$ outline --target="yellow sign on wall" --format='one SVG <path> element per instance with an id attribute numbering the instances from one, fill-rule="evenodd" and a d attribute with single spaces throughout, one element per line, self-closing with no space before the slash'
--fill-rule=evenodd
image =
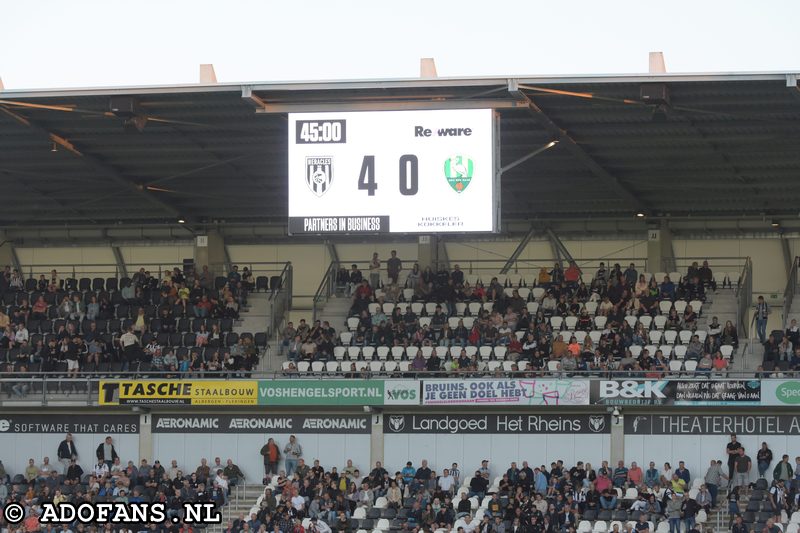
<path id="1" fill-rule="evenodd" d="M 247 405 L 258 405 L 258 382 L 254 380 L 238 381 L 204 380 L 104 380 L 100 382 L 99 405 L 138 405 L 143 406 L 166 405 L 240 406 Z"/>

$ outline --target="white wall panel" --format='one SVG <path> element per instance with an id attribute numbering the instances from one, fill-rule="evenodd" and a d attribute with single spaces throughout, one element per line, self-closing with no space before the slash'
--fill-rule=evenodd
<path id="1" fill-rule="evenodd" d="M 173 458 L 177 460 L 179 466 L 189 471 L 194 471 L 200 463 L 201 458 L 206 458 L 212 464 L 214 457 L 219 456 L 224 464 L 228 458 L 232 458 L 250 480 L 260 480 L 263 475 L 263 457 L 258 453 L 269 437 L 273 437 L 281 448 L 288 442 L 289 434 L 182 434 L 156 433 L 153 436 L 154 456 L 168 465 Z M 310 466 L 316 458 L 326 467 L 335 466 L 342 468 L 348 458 L 353 459 L 355 465 L 363 471 L 371 467 L 367 464 L 370 454 L 369 435 L 321 434 L 297 434 L 297 440 L 303 447 L 303 457 Z M 281 462 L 280 469 L 285 468 Z"/>

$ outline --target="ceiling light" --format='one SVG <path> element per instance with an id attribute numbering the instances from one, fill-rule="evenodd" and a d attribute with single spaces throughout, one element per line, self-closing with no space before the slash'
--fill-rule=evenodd
<path id="1" fill-rule="evenodd" d="M 776 228 L 780 226 L 780 224 L 779 220 L 775 219 L 774 218 L 771 222 L 771 226 Z"/>
<path id="2" fill-rule="evenodd" d="M 642 218 L 646 216 L 645 213 L 641 212 L 637 212 L 635 217 Z"/>
<path id="3" fill-rule="evenodd" d="M 178 218 L 177 223 L 180 224 L 185 224 L 185 222 L 186 222 L 184 218 Z"/>
<path id="4" fill-rule="evenodd" d="M 50 152 L 57 152 L 57 144 L 54 142 L 53 141 Z"/>

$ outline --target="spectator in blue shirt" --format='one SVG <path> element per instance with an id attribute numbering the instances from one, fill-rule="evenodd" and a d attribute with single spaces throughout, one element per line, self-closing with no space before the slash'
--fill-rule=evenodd
<path id="1" fill-rule="evenodd" d="M 618 463 L 618 467 L 614 469 L 613 476 L 613 485 L 620 488 L 625 486 L 626 480 L 627 482 L 628 468 L 624 466 L 624 462 L 620 460 Z"/>
<path id="2" fill-rule="evenodd" d="M 690 485 L 690 474 L 689 470 L 685 466 L 684 461 L 680 461 L 678 467 L 675 472 L 679 477 L 685 481 L 687 487 L 691 486 Z"/>
<path id="3" fill-rule="evenodd" d="M 413 468 L 412 463 L 410 460 L 402 470 L 401 473 L 404 483 L 408 485 L 412 482 L 416 473 L 416 469 Z"/>

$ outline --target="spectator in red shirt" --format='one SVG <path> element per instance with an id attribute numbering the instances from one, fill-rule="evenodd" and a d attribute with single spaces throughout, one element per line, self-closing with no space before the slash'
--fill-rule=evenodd
<path id="1" fill-rule="evenodd" d="M 580 279 L 581 275 L 581 271 L 574 261 L 570 261 L 569 266 L 565 272 L 564 277 L 565 281 L 570 284 L 576 284 Z"/>

